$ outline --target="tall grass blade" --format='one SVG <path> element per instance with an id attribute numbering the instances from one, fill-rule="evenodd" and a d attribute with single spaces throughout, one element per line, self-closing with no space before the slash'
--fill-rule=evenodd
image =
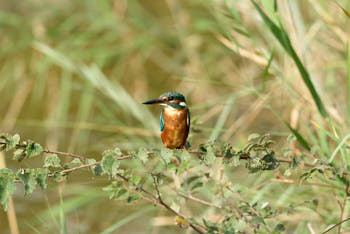
<path id="1" fill-rule="evenodd" d="M 277 26 L 260 7 L 255 0 L 251 0 L 251 1 L 255 7 L 265 23 L 287 53 L 291 56 L 298 68 L 303 80 L 311 94 L 320 114 L 325 118 L 327 117 L 327 113 L 325 108 L 310 78 L 309 74 L 303 65 L 301 61 L 295 51 L 291 43 L 288 35 L 282 26 Z"/>
<path id="2" fill-rule="evenodd" d="M 60 190 L 60 194 L 59 192 L 60 198 L 59 214 L 60 222 L 60 233 L 63 234 L 67 234 L 66 216 L 65 214 L 64 207 L 63 195 L 62 194 L 61 187 Z"/>
<path id="3" fill-rule="evenodd" d="M 335 2 L 342 10 L 345 14 L 346 16 L 350 18 L 350 12 L 347 10 L 341 5 L 336 1 Z"/>
<path id="4" fill-rule="evenodd" d="M 297 139 L 297 140 L 303 147 L 309 151 L 311 150 L 311 148 L 309 144 L 296 129 L 293 128 L 288 122 L 283 120 L 284 123 L 289 129 Z"/>
<path id="5" fill-rule="evenodd" d="M 146 213 L 155 209 L 155 207 L 153 206 L 148 206 L 150 207 L 140 209 L 138 212 L 136 212 L 129 216 L 123 219 L 118 221 L 114 224 L 106 229 L 102 232 L 100 233 L 103 234 L 107 234 L 112 233 L 118 229 L 118 228 L 122 226 L 139 217 L 145 213 Z"/>
<path id="6" fill-rule="evenodd" d="M 345 145 L 347 140 L 350 138 L 350 134 L 349 134 L 344 137 L 344 138 L 338 145 L 331 156 L 329 160 L 329 163 L 331 163 L 334 159 L 338 152 L 343 146 L 344 145 Z"/>
<path id="7" fill-rule="evenodd" d="M 226 121 L 229 116 L 229 112 L 230 113 L 232 109 L 232 105 L 234 101 L 234 97 L 232 96 L 230 96 L 227 101 L 226 104 L 226 105 L 221 114 L 210 137 L 210 141 L 216 140 L 222 130 L 223 127 Z"/>
<path id="8" fill-rule="evenodd" d="M 347 70 L 347 106 L 348 118 L 348 122 L 350 122 L 350 48 L 349 44 L 347 44 L 347 48 L 346 53 L 347 60 L 346 64 Z"/>

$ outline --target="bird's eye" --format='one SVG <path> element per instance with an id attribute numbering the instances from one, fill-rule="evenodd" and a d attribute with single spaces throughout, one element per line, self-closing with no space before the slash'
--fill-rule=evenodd
<path id="1" fill-rule="evenodd" d="M 175 97 L 171 96 L 169 97 L 168 98 L 169 102 L 170 101 L 174 99 L 174 98 Z"/>

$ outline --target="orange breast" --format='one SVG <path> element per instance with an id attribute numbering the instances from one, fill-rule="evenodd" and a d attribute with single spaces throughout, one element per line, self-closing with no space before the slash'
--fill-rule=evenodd
<path id="1" fill-rule="evenodd" d="M 167 106 L 164 110 L 163 114 L 164 122 L 164 128 L 162 132 L 161 131 L 161 136 L 163 144 L 168 148 L 173 149 L 181 147 L 185 145 L 188 134 L 187 112 L 187 108 L 180 110 L 174 108 L 168 107 Z"/>

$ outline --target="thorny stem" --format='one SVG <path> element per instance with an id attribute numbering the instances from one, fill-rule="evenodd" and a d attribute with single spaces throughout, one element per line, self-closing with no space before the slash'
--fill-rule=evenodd
<path id="1" fill-rule="evenodd" d="M 330 227 L 323 232 L 321 233 L 323 234 L 327 233 L 338 226 L 342 225 L 343 223 L 349 220 L 350 220 L 350 217 L 347 218 L 336 224 Z"/>
<path id="2" fill-rule="evenodd" d="M 42 152 L 49 154 L 54 154 L 62 156 L 66 156 L 74 158 L 78 158 L 85 162 L 86 158 L 86 157 L 79 155 L 65 152 L 55 151 L 49 150 L 47 149 Z M 135 157 L 131 154 L 126 154 L 116 158 L 118 160 L 122 160 L 131 158 Z M 290 159 L 282 158 L 276 158 L 278 162 L 283 163 L 292 163 L 294 162 Z M 239 156 L 241 160 L 248 160 L 250 159 L 250 155 L 246 153 L 244 153 Z M 187 150 L 191 154 L 198 155 L 202 155 L 205 153 L 198 151 Z M 311 163 L 303 162 L 303 165 L 312 168 L 312 167 L 316 167 L 318 165 Z M 216 152 L 215 156 L 224 158 L 225 156 L 221 154 L 217 153 Z M 350 172 L 346 171 L 343 171 L 343 175 L 350 175 Z M 155 153 L 153 152 L 147 152 L 148 155 L 152 155 Z M 4 142 L 0 142 L 0 145 L 6 145 L 6 143 Z M 16 145 L 19 147 L 23 147 L 23 145 L 19 144 Z M 330 170 L 327 167 L 326 170 Z"/>
<path id="3" fill-rule="evenodd" d="M 157 197 L 150 192 L 144 189 L 142 186 L 134 184 L 134 183 L 124 176 L 118 173 L 117 176 L 121 179 L 128 183 L 132 183 L 136 187 L 135 191 L 141 195 L 138 191 L 140 191 L 147 195 L 147 197 L 141 196 L 143 199 L 148 201 L 156 205 L 164 208 L 176 215 L 184 217 L 184 216 L 180 214 L 167 205 L 162 199 L 158 188 L 158 184 L 156 182 L 153 174 L 152 177 L 154 181 L 154 185 L 157 195 Z M 54 154 L 67 157 L 78 158 L 83 161 L 85 161 L 86 157 L 80 155 L 64 152 L 54 151 L 46 149 L 42 152 L 49 154 Z M 101 160 L 93 163 L 87 164 L 72 168 L 60 171 L 61 175 L 66 174 L 74 171 L 94 166 L 101 164 Z M 116 157 L 116 160 L 122 160 L 129 159 L 135 156 L 131 154 L 125 154 L 119 157 Z M 341 229 L 341 224 L 344 222 L 349 220 L 350 218 L 348 218 L 326 230 L 324 233 L 329 231 L 338 226 L 339 230 Z M 278 158 L 277 157 L 277 161 L 281 163 L 293 163 L 292 159 Z M 238 157 L 242 160 L 249 160 L 251 155 L 243 153 Z M 188 224 L 198 233 L 205 233 L 199 229 L 192 223 Z M 317 166 L 316 164 L 303 162 L 303 165 L 312 168 Z M 191 154 L 198 155 L 202 155 L 205 153 L 198 151 L 187 151 Z M 258 215 L 256 210 L 253 207 L 249 206 L 253 213 Z M 215 156 L 224 158 L 225 156 L 216 152 Z M 343 171 L 343 175 L 349 175 L 350 172 L 346 171 Z M 184 196 L 190 199 L 198 201 L 199 200 L 192 197 Z M 196 224 L 205 230 L 207 229 L 204 226 Z M 6 145 L 6 142 L 0 142 L 0 145 Z M 153 152 L 148 152 L 147 155 L 153 155 Z M 265 223 L 265 227 L 270 231 L 270 229 Z M 18 147 L 24 147 L 20 144 L 17 144 Z M 53 174 L 49 174 L 48 177 L 53 177 Z M 348 183 L 346 187 L 346 193 L 348 190 Z M 19 180 L 15 180 L 15 182 L 22 182 Z M 343 215 L 343 212 L 341 212 L 341 220 Z M 327 171 L 331 168 L 326 168 Z M 178 194 L 182 196 L 185 194 Z M 229 187 L 228 189 L 232 191 Z M 200 202 L 203 203 L 203 201 Z"/>

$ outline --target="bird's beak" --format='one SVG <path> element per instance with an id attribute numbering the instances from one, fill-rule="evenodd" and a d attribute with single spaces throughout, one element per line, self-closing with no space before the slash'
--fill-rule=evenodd
<path id="1" fill-rule="evenodd" d="M 159 104 L 164 103 L 164 101 L 158 98 L 156 99 L 155 99 L 142 103 L 145 104 Z"/>

